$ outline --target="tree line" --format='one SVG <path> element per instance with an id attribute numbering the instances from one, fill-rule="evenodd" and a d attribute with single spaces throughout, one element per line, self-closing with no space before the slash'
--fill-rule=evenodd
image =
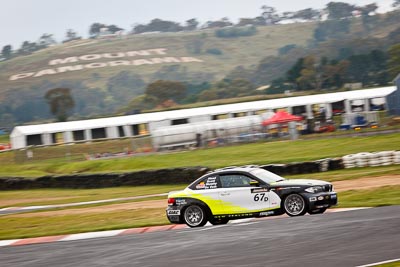
<path id="1" fill-rule="evenodd" d="M 219 20 L 212 21 L 208 21 L 202 24 L 195 18 L 188 19 L 183 25 L 177 22 L 164 20 L 157 18 L 153 19 L 147 24 L 134 24 L 128 34 L 140 34 L 152 32 L 169 32 L 192 31 L 200 29 L 216 29 L 215 33 L 217 37 L 234 37 L 251 35 L 255 33 L 255 27 L 246 29 L 239 28 L 228 30 L 217 30 L 228 27 L 259 26 L 274 25 L 286 20 L 299 21 L 320 21 L 325 19 L 334 20 L 339 20 L 356 16 L 363 16 L 366 24 L 368 23 L 370 15 L 373 15 L 378 7 L 375 3 L 369 4 L 365 6 L 358 6 L 342 2 L 330 2 L 322 10 L 308 8 L 293 12 L 288 12 L 278 13 L 274 7 L 262 5 L 260 15 L 253 18 L 242 18 L 235 24 L 226 17 Z M 24 41 L 20 47 L 15 49 L 10 45 L 6 45 L 2 48 L 1 55 L 1 60 L 8 60 L 15 56 L 26 55 L 45 48 L 49 46 L 57 43 L 53 35 L 46 33 L 39 37 L 38 41 Z M 112 35 L 126 30 L 114 24 L 109 25 L 102 23 L 96 22 L 89 26 L 89 34 L 90 38 L 96 38 L 103 35 Z M 336 22 L 342 25 L 330 25 L 326 24 L 323 28 L 317 30 L 315 37 L 318 40 L 324 40 L 327 35 L 331 35 L 346 28 L 346 22 Z M 71 29 L 68 29 L 62 42 L 68 42 L 81 39 L 77 32 Z M 393 7 L 400 7 L 400 0 L 394 0 Z"/>

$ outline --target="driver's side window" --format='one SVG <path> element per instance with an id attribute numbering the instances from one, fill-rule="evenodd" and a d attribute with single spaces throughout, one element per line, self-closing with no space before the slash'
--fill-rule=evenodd
<path id="1" fill-rule="evenodd" d="M 248 187 L 252 186 L 251 183 L 254 180 L 247 176 L 240 174 L 226 174 L 224 175 L 220 175 L 220 180 L 222 188 L 244 187 Z"/>

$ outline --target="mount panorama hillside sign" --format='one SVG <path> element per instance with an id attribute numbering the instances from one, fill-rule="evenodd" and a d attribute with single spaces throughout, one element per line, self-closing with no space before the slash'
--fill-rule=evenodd
<path id="1" fill-rule="evenodd" d="M 167 56 L 166 48 L 158 48 L 154 49 L 140 50 L 135 51 L 92 54 L 78 56 L 74 56 L 60 59 L 52 59 L 48 64 L 53 67 L 37 71 L 27 72 L 13 75 L 9 77 L 10 82 L 30 77 L 39 77 L 74 71 L 79 71 L 87 69 L 94 69 L 107 67 L 126 66 L 133 66 L 150 65 L 168 63 L 180 63 L 203 62 L 203 60 L 192 57 L 175 57 Z M 103 59 L 108 59 L 108 61 L 94 62 L 88 63 L 88 61 L 100 60 Z M 129 58 L 134 57 L 134 60 Z"/>

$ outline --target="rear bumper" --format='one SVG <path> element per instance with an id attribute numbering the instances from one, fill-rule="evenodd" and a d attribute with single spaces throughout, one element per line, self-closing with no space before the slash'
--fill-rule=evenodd
<path id="1" fill-rule="evenodd" d="M 179 206 L 168 206 L 166 210 L 166 215 L 168 219 L 171 223 L 180 224 L 178 223 L 183 223 L 181 219 L 181 210 L 177 207 Z"/>

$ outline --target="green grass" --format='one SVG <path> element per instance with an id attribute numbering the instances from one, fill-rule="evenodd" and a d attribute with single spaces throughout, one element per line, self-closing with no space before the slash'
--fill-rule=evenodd
<path id="1" fill-rule="evenodd" d="M 389 166 L 358 168 L 345 169 L 341 170 L 325 172 L 313 173 L 308 174 L 290 175 L 285 176 L 285 178 L 294 179 L 316 179 L 323 180 L 331 182 L 361 178 L 370 177 L 377 177 L 385 175 L 400 175 L 400 165 L 391 165 Z"/>
<path id="2" fill-rule="evenodd" d="M 367 190 L 352 190 L 338 193 L 339 207 L 374 207 L 396 205 L 400 205 L 400 186 L 386 186 Z"/>
<path id="3" fill-rule="evenodd" d="M 9 137 L 8 135 L 0 135 L 0 143 L 9 143 L 10 142 Z"/>
<path id="4" fill-rule="evenodd" d="M 100 231 L 105 230 L 120 229 L 169 224 L 165 214 L 165 209 L 153 208 L 154 209 L 133 210 L 129 210 L 100 213 L 91 213 L 76 215 L 66 215 L 40 216 L 40 213 L 33 213 L 28 217 L 24 217 L 17 215 L 0 217 L 0 223 L 2 227 L 0 229 L 0 240 L 31 237 L 68 234 L 93 231 Z"/>
<path id="5" fill-rule="evenodd" d="M 377 267 L 399 267 L 400 265 L 400 261 L 398 261 L 394 262 L 385 264 L 374 265 Z"/>
<path id="6" fill-rule="evenodd" d="M 395 134 L 379 135 L 364 137 L 359 136 L 353 137 L 346 137 L 311 140 L 265 142 L 207 149 L 163 154 L 154 154 L 127 158 L 76 162 L 67 162 L 63 159 L 55 159 L 51 162 L 37 162 L 21 164 L 15 164 L 15 157 L 13 153 L 0 154 L 0 162 L 5 163 L 0 170 L 0 176 L 25 176 L 36 177 L 41 175 L 56 174 L 89 173 L 116 172 L 125 172 L 152 169 L 192 166 L 206 166 L 212 168 L 234 165 L 283 163 L 300 162 L 328 158 L 340 157 L 347 154 L 362 152 L 369 152 L 400 149 L 400 133 Z M 38 148 L 34 152 L 34 156 L 44 152 L 50 155 L 59 153 L 54 150 L 67 150 L 69 146 L 63 147 Z M 75 151 L 87 152 L 87 147 L 83 145 L 74 145 Z"/>
<path id="7" fill-rule="evenodd" d="M 118 198 L 139 196 L 166 193 L 170 191 L 183 189 L 186 185 L 157 185 L 155 186 L 121 187 L 106 188 L 98 189 L 42 189 L 22 190 L 4 191 L 0 192 L 0 208 L 12 206 L 15 207 L 20 206 L 43 205 L 61 204 L 99 200 Z M 11 200 L 13 203 L 9 204 Z"/>

